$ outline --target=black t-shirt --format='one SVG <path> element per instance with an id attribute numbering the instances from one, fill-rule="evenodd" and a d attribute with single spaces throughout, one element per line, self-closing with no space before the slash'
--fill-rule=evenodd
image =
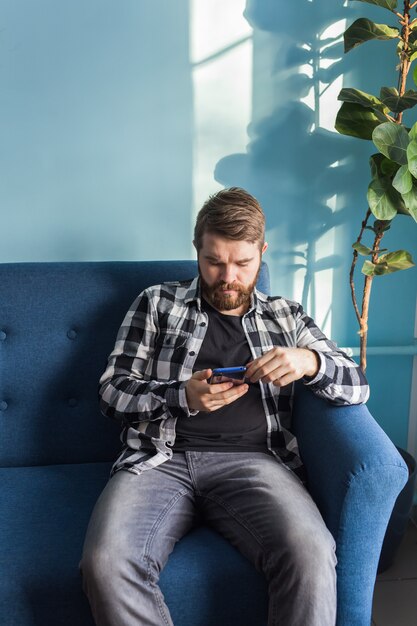
<path id="1" fill-rule="evenodd" d="M 200 412 L 194 416 L 178 419 L 176 426 L 176 438 L 173 449 L 177 451 L 193 450 L 252 451 L 268 452 L 266 441 L 266 419 L 259 384 L 250 384 L 248 392 L 236 401 L 213 412 Z M 209 320 L 208 327 L 202 346 L 194 366 L 194 371 L 210 368 L 239 366 L 251 361 L 252 357 L 242 324 L 242 316 L 223 315 L 202 299 L 202 308 L 208 315 Z"/>

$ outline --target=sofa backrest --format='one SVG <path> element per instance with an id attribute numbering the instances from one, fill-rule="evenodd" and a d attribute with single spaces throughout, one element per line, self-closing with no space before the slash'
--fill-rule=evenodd
<path id="1" fill-rule="evenodd" d="M 107 358 L 113 347 L 118 329 L 130 305 L 139 293 L 148 286 L 165 281 L 191 278 L 198 272 L 195 261 L 142 261 L 138 262 L 97 262 L 0 264 L 0 466 L 23 466 L 110 461 L 114 459 L 121 445 L 119 441 L 120 425 L 100 415 L 98 404 L 98 381 L 106 366 Z M 258 286 L 263 292 L 269 292 L 268 268 L 263 264 Z"/>

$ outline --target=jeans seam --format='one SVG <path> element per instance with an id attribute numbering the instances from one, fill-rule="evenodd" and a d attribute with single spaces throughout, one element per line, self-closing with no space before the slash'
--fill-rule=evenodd
<path id="1" fill-rule="evenodd" d="M 220 498 L 216 496 L 212 496 L 204 495 L 203 497 L 208 500 L 213 501 L 224 509 L 242 526 L 246 529 L 249 533 L 257 542 L 261 546 L 263 553 L 265 550 L 262 538 L 258 534 L 236 510 Z"/>
<path id="2" fill-rule="evenodd" d="M 198 497 L 202 495 L 199 489 L 198 488 L 197 480 L 196 479 L 195 470 L 192 457 L 192 454 L 185 452 L 185 457 L 188 470 L 193 486 L 195 493 Z"/>
<path id="3" fill-rule="evenodd" d="M 156 587 L 153 591 L 154 597 L 155 595 L 156 602 L 158 606 L 160 614 L 166 625 L 166 626 L 170 626 L 170 621 L 167 619 L 163 605 L 161 601 L 159 587 Z"/>
<path id="4" fill-rule="evenodd" d="M 144 552 L 144 557 L 148 564 L 148 581 L 150 578 L 149 574 L 150 570 L 150 545 L 154 538 L 159 527 L 169 511 L 171 510 L 178 501 L 181 498 L 187 494 L 187 491 L 182 491 L 177 493 L 167 505 L 160 513 L 155 522 L 152 528 L 148 538 L 145 545 Z"/>
<path id="5" fill-rule="evenodd" d="M 151 583 L 152 576 L 151 573 L 151 569 L 150 546 L 156 534 L 156 533 L 162 522 L 168 513 L 183 496 L 187 494 L 187 491 L 178 492 L 161 512 L 155 522 L 145 545 L 144 554 L 144 559 L 147 565 L 147 584 L 153 588 L 153 593 L 155 597 L 161 616 L 163 619 L 166 626 L 170 626 L 170 623 L 167 619 L 160 595 L 160 590 L 158 586 L 154 587 Z"/>

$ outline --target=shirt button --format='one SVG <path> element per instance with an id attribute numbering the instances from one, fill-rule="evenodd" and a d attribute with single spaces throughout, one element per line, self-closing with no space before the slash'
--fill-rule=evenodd
<path id="1" fill-rule="evenodd" d="M 194 356 L 195 354 L 195 352 L 194 351 L 190 351 L 189 354 L 190 356 Z"/>
<path id="2" fill-rule="evenodd" d="M 0 332 L 0 340 L 3 341 L 5 340 L 7 336 L 6 334 L 7 333 L 2 330 Z"/>
<path id="3" fill-rule="evenodd" d="M 206 322 L 201 322 L 200 325 L 201 327 L 205 327 L 206 326 Z"/>
<path id="4" fill-rule="evenodd" d="M 0 411 L 5 411 L 8 407 L 8 403 L 5 401 L 0 401 Z"/>
<path id="5" fill-rule="evenodd" d="M 72 340 L 73 340 L 77 337 L 77 333 L 74 329 L 70 329 L 67 333 L 67 337 Z"/>

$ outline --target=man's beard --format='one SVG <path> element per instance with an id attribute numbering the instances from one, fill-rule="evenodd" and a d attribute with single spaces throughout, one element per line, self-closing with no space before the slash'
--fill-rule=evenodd
<path id="1" fill-rule="evenodd" d="M 209 285 L 204 279 L 200 271 L 200 277 L 203 296 L 213 307 L 220 311 L 228 311 L 240 308 L 244 305 L 249 306 L 252 294 L 256 285 L 260 270 L 259 268 L 254 280 L 250 285 L 245 286 L 238 282 L 228 283 L 220 280 L 213 285 Z M 223 293 L 227 290 L 232 290 L 236 291 L 236 295 L 228 294 Z"/>

